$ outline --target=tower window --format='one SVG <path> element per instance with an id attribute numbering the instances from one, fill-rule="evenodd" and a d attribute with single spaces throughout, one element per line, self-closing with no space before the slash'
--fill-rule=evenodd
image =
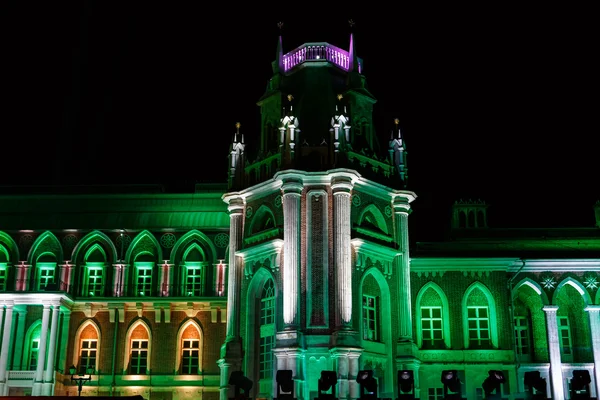
<path id="1" fill-rule="evenodd" d="M 371 341 L 380 341 L 379 333 L 378 302 L 378 298 L 374 296 L 367 295 L 363 295 L 363 339 Z"/>

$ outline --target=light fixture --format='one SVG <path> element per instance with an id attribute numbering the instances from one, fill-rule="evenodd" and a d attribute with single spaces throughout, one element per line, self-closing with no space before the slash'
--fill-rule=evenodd
<path id="1" fill-rule="evenodd" d="M 360 387 L 360 400 L 373 399 L 378 399 L 378 384 L 377 379 L 373 376 L 374 374 L 373 370 L 361 370 L 358 374 L 356 380 Z"/>
<path id="2" fill-rule="evenodd" d="M 276 372 L 277 392 L 277 400 L 290 400 L 294 399 L 294 391 L 293 370 L 279 370 Z"/>
<path id="3" fill-rule="evenodd" d="M 545 399 L 547 398 L 547 386 L 546 379 L 542 378 L 539 371 L 527 371 L 524 375 L 524 385 L 529 396 L 532 400 Z"/>
<path id="4" fill-rule="evenodd" d="M 246 377 L 242 371 L 233 371 L 230 376 L 229 381 L 229 385 L 234 385 L 234 398 L 236 399 L 249 398 L 250 391 L 253 385 L 253 381 Z M 240 394 L 240 391 L 243 391 L 243 394 Z"/>
<path id="5" fill-rule="evenodd" d="M 397 374 L 398 388 L 398 399 L 409 400 L 414 399 L 414 374 L 412 370 L 399 370 Z"/>
<path id="6" fill-rule="evenodd" d="M 484 391 L 485 399 L 501 399 L 501 384 L 507 381 L 502 371 L 496 370 L 488 370 L 488 377 L 484 380 L 482 384 L 482 388 Z"/>
<path id="7" fill-rule="evenodd" d="M 318 400 L 336 400 L 336 393 L 337 375 L 335 371 L 325 370 L 321 372 L 321 376 L 318 381 Z M 330 390 L 332 391 L 329 393 L 325 393 Z"/>
<path id="8" fill-rule="evenodd" d="M 570 382 L 571 399 L 591 399 L 590 388 L 591 378 L 588 370 L 573 370 L 572 375 Z"/>
<path id="9" fill-rule="evenodd" d="M 441 376 L 441 382 L 444 387 L 444 399 L 448 400 L 451 399 L 461 399 L 461 382 L 458 376 L 458 370 L 443 370 Z"/>
<path id="10" fill-rule="evenodd" d="M 81 396 L 81 393 L 84 382 L 91 381 L 91 376 L 95 369 L 91 366 L 86 366 L 85 371 L 87 375 L 83 374 L 77 374 L 77 369 L 73 364 L 69 369 L 71 376 L 71 382 L 76 382 L 78 389 L 78 396 Z"/>

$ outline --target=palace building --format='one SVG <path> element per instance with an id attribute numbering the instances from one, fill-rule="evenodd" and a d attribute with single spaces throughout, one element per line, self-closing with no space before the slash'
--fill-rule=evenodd
<path id="1" fill-rule="evenodd" d="M 76 396 L 79 388 L 71 377 L 90 377 L 81 387 L 82 395 L 115 396 L 142 395 L 146 400 L 225 400 L 234 396 L 231 374 L 240 370 L 251 382 L 250 397 L 272 399 L 278 394 L 277 371 L 292 371 L 294 398 L 309 400 L 319 397 L 321 372 L 333 370 L 335 394 L 340 399 L 360 398 L 359 371 L 371 370 L 377 381 L 378 398 L 396 399 L 405 392 L 402 379 L 410 378 L 406 393 L 422 399 L 437 400 L 454 391 L 469 399 L 483 399 L 492 389 L 503 399 L 522 398 L 530 388 L 554 399 L 570 399 L 574 389 L 595 396 L 600 392 L 600 204 L 596 205 L 597 226 L 563 229 L 496 229 L 487 217 L 487 203 L 460 199 L 452 207 L 451 236 L 447 241 L 409 245 L 410 204 L 418 199 L 409 187 L 406 145 L 397 121 L 389 121 L 390 137 L 381 145 L 372 120 L 376 98 L 370 93 L 351 35 L 347 50 L 325 43 L 307 43 L 286 53 L 280 36 L 269 82 L 258 103 L 261 115 L 260 134 L 254 144 L 237 124 L 228 157 L 229 179 L 221 184 L 198 184 L 194 193 L 169 193 L 154 185 L 63 188 L 4 188 L 0 195 L 0 396 Z M 459 381 L 442 383 L 443 371 L 451 372 Z M 530 372 L 539 373 L 540 381 L 529 382 Z M 490 384 L 490 370 L 501 376 Z"/>

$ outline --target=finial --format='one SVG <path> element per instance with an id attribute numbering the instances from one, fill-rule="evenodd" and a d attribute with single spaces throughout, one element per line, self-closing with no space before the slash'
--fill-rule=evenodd
<path id="1" fill-rule="evenodd" d="M 395 125 L 397 126 L 399 124 L 399 120 L 400 119 L 396 118 L 394 120 Z"/>
<path id="2" fill-rule="evenodd" d="M 337 97 L 338 100 L 340 100 L 344 97 L 343 96 L 342 94 L 338 94 Z"/>
<path id="3" fill-rule="evenodd" d="M 291 102 L 293 98 L 294 97 L 290 94 L 289 93 L 287 97 L 288 101 L 290 101 Z"/>
<path id="4" fill-rule="evenodd" d="M 279 29 L 281 31 L 283 27 L 283 22 L 281 21 L 277 23 L 277 26 Z"/>
<path id="5" fill-rule="evenodd" d="M 235 125 L 236 128 L 239 129 L 241 125 L 240 122 L 237 122 Z"/>
<path id="6" fill-rule="evenodd" d="M 351 29 L 354 27 L 355 23 L 353 20 L 354 19 L 349 19 L 349 21 L 348 22 Z"/>

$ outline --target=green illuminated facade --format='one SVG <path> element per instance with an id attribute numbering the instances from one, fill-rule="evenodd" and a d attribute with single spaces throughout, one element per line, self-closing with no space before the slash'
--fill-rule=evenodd
<path id="1" fill-rule="evenodd" d="M 418 244 L 409 250 L 408 223 L 415 194 L 409 190 L 405 143 L 396 121 L 390 121 L 390 140 L 380 146 L 371 115 L 376 99 L 369 91 L 351 37 L 348 52 L 327 43 L 307 43 L 285 54 L 281 37 L 272 66 L 273 75 L 258 103 L 261 111 L 260 136 L 252 141 L 241 126 L 236 126 L 228 158 L 229 180 L 221 185 L 198 185 L 194 193 L 166 193 L 154 186 L 90 188 L 89 192 L 34 188 L 21 193 L 7 188 L 0 196 L 0 395 L 76 395 L 77 388 L 70 380 L 69 366 L 92 370 L 92 381 L 82 389 L 85 395 L 142 395 L 148 399 L 189 399 L 224 400 L 233 395 L 228 384 L 230 373 L 241 369 L 254 383 L 251 397 L 272 399 L 276 392 L 275 371 L 292 369 L 297 399 L 308 400 L 317 397 L 317 381 L 322 370 L 336 370 L 338 398 L 359 398 L 358 371 L 374 369 L 381 398 L 397 398 L 397 371 L 413 370 L 417 397 L 434 400 L 442 398 L 441 370 L 458 369 L 464 397 L 478 399 L 489 370 L 502 370 L 508 379 L 501 389 L 508 400 L 523 392 L 524 372 L 540 370 L 554 399 L 569 398 L 568 384 L 573 370 L 589 370 L 593 396 L 598 391 L 600 355 L 600 243 L 598 227 L 548 230 L 496 229 L 488 225 L 486 203 L 460 200 L 453 205 L 451 241 Z"/>

